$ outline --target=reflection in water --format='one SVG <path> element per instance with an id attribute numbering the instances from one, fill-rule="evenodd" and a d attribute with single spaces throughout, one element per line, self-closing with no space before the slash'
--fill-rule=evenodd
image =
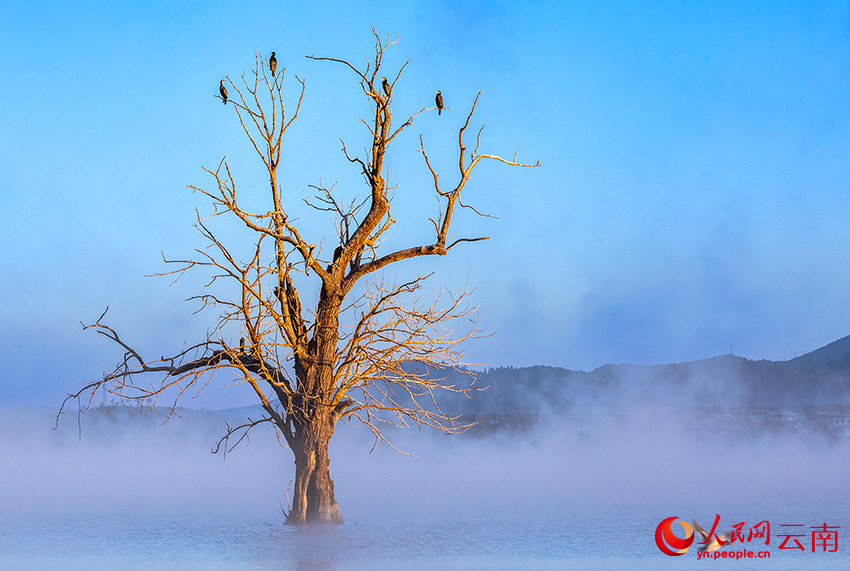
<path id="1" fill-rule="evenodd" d="M 669 512 L 653 510 L 609 510 L 568 513 L 558 509 L 533 513 L 484 512 L 463 515 L 451 520 L 432 517 L 403 519 L 388 519 L 377 513 L 341 527 L 294 529 L 270 522 L 200 514 L 172 516 L 67 517 L 45 520 L 0 520 L 0 541 L 4 547 L 0 559 L 2 569 L 66 569 L 70 570 L 143 569 L 313 571 L 427 569 L 657 569 L 662 568 L 695 569 L 707 563 L 696 560 L 696 549 L 672 562 L 653 545 L 654 526 Z M 816 524 L 823 520 L 850 530 L 846 506 L 832 505 L 789 505 L 774 510 L 759 508 L 721 514 L 726 522 L 770 520 L 774 527 L 769 569 L 787 570 L 804 568 L 847 569 L 850 558 L 840 545 L 837 553 L 793 553 L 779 550 L 776 535 L 780 523 Z M 712 513 L 691 511 L 682 506 L 668 515 L 712 517 Z M 759 568 L 741 560 L 735 569 Z M 749 544 L 747 549 L 760 550 L 762 545 Z"/>

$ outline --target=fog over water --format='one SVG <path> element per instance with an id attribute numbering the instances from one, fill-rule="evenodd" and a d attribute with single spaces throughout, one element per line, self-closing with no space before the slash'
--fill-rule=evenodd
<path id="1" fill-rule="evenodd" d="M 654 527 L 670 515 L 710 525 L 719 513 L 724 531 L 737 522 L 771 521 L 776 535 L 780 524 L 835 525 L 850 529 L 847 509 L 848 440 L 810 434 L 746 433 L 720 429 L 704 430 L 687 409 L 643 407 L 639 414 L 548 415 L 533 429 L 449 437 L 415 429 L 391 432 L 392 441 L 411 457 L 379 444 L 370 455 L 373 440 L 361 428 L 340 424 L 331 446 L 331 473 L 346 526 L 302 532 L 282 527 L 286 488 L 295 471 L 290 451 L 281 449 L 270 430 L 260 430 L 224 459 L 209 450 L 223 433 L 225 417 L 218 413 L 187 410 L 156 431 L 164 415 L 129 407 L 103 407 L 82 415 L 82 440 L 73 414 L 66 415 L 55 432 L 49 407 L 0 411 L 0 449 L 5 465 L 0 475 L 0 540 L 13 547 L 0 556 L 9 568 L 105 568 L 120 561 L 122 568 L 155 569 L 180 561 L 180 569 L 220 569 L 525 568 L 669 568 L 703 564 L 692 552 L 672 563 L 653 544 Z M 841 550 L 830 554 L 777 552 L 778 539 L 773 535 L 771 568 L 821 568 L 848 563 Z"/>

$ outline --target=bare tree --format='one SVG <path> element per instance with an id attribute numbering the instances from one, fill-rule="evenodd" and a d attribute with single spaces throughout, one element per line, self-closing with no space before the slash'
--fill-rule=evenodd
<path id="1" fill-rule="evenodd" d="M 113 371 L 65 399 L 88 398 L 89 405 L 98 388 L 128 399 L 155 399 L 168 393 L 173 413 L 180 395 L 204 389 L 212 374 L 228 368 L 253 389 L 265 413 L 263 417 L 229 429 L 213 451 L 237 445 L 256 425 L 269 423 L 294 454 L 296 470 L 287 524 L 343 523 L 329 472 L 328 444 L 341 417 L 366 424 L 378 440 L 385 441 L 382 423 L 426 425 L 450 434 L 467 428 L 437 406 L 434 394 L 438 389 L 465 393 L 471 389 L 449 385 L 428 370 L 461 365 L 462 355 L 457 345 L 475 333 L 473 311 L 467 302 L 467 291 L 437 294 L 427 304 L 419 294 L 425 275 L 402 282 L 387 280 L 379 270 L 408 258 L 446 254 L 459 243 L 487 239 L 483 237 L 450 239 L 449 230 L 456 208 L 473 208 L 460 198 L 474 168 L 487 159 L 522 167 L 534 166 L 479 152 L 481 126 L 470 153 L 466 140 L 478 99 L 477 95 L 457 135 L 459 170 L 452 188 L 443 186 L 420 137 L 420 150 L 440 204 L 439 215 L 430 219 L 436 233 L 433 243 L 386 251 L 382 242 L 393 225 L 385 159 L 390 144 L 433 106 L 408 115 L 398 128 L 393 126 L 392 101 L 405 64 L 387 81 L 380 74 L 385 50 L 397 41 L 382 40 L 375 32 L 375 52 L 362 69 L 342 59 L 307 56 L 313 60 L 335 62 L 349 67 L 371 107 L 369 116 L 360 122 L 369 130 L 369 142 L 363 156 L 351 155 L 343 144 L 342 153 L 363 176 L 369 195 L 345 204 L 331 188 L 315 185 L 316 195 L 308 204 L 333 216 L 336 249 L 327 257 L 315 238 L 286 214 L 278 175 L 283 137 L 298 116 L 305 93 L 304 81 L 294 78 L 300 89 L 294 112 L 287 113 L 283 93 L 285 68 L 273 74 L 258 54 L 253 71 L 236 81 L 226 80 L 234 113 L 269 175 L 268 206 L 264 212 L 249 212 L 238 203 L 236 182 L 224 158 L 215 170 L 205 169 L 214 179 L 210 189 L 191 187 L 212 201 L 213 213 L 195 223 L 208 244 L 191 259 L 165 261 L 178 265 L 172 275 L 199 269 L 210 270 L 210 285 L 229 281 L 232 289 L 213 287 L 194 299 L 221 312 L 217 325 L 201 342 L 166 358 L 146 360 L 100 318 L 89 326 L 125 349 L 124 358 Z M 247 262 L 219 240 L 211 228 L 211 218 L 225 214 L 236 217 L 253 236 Z M 315 310 L 304 310 L 296 282 L 320 288 Z M 455 335 L 451 324 L 460 317 L 471 320 L 467 334 Z M 237 342 L 229 341 L 238 325 L 242 338 Z M 141 378 L 155 379 L 148 385 Z"/>

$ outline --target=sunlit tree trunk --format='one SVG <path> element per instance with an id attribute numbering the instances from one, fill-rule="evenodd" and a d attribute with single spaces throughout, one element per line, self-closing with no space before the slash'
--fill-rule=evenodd
<path id="1" fill-rule="evenodd" d="M 289 444 L 295 458 L 296 471 L 293 489 L 292 506 L 285 522 L 290 525 L 315 524 L 343 524 L 343 519 L 334 495 L 334 483 L 330 476 L 329 444 L 338 416 L 330 400 L 333 392 L 333 363 L 337 347 L 340 303 L 338 297 L 328 294 L 327 289 L 323 288 L 317 314 L 317 334 L 308 359 L 313 362 L 297 368 L 306 374 L 298 381 L 311 396 L 294 403 L 289 412 L 294 428 Z"/>
<path id="2" fill-rule="evenodd" d="M 329 443 L 334 431 L 333 420 L 326 414 L 314 419 L 298 431 L 291 445 L 295 458 L 296 471 L 293 489 L 292 505 L 285 522 L 289 525 L 316 524 L 343 524 L 343 518 L 334 496 L 334 484 L 329 472 L 330 464 L 328 449 Z"/>

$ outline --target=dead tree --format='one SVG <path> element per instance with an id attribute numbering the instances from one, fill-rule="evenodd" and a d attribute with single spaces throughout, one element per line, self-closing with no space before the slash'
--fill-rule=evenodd
<path id="1" fill-rule="evenodd" d="M 443 185 L 428 156 L 421 135 L 419 148 L 440 204 L 439 215 L 430 219 L 435 231 L 434 242 L 385 252 L 382 242 L 394 223 L 385 157 L 391 144 L 434 106 L 409 114 L 398 128 L 393 126 L 392 103 L 405 62 L 385 90 L 380 73 L 385 50 L 396 42 L 376 36 L 375 52 L 362 69 L 342 59 L 307 56 L 314 60 L 338 63 L 349 68 L 371 108 L 367 119 L 361 118 L 369 133 L 364 156 L 351 155 L 343 143 L 342 154 L 362 175 L 368 191 L 364 199 L 344 203 L 332 188 L 316 185 L 317 195 L 307 204 L 332 213 L 336 233 L 332 257 L 325 254 L 311 228 L 300 228 L 283 207 L 285 192 L 278 179 L 282 140 L 301 109 L 305 88 L 302 79 L 294 111 L 288 114 L 284 101 L 285 68 L 273 75 L 258 53 L 253 70 L 236 81 L 226 80 L 232 109 L 268 174 L 268 207 L 264 212 L 250 212 L 239 206 L 236 181 L 224 158 L 215 170 L 204 169 L 214 179 L 210 190 L 190 186 L 212 202 L 213 213 L 197 219 L 196 226 L 208 244 L 189 260 L 165 260 L 178 266 L 168 275 L 203 269 L 210 270 L 209 291 L 192 298 L 219 311 L 217 326 L 200 342 L 170 357 L 147 361 L 103 321 L 105 313 L 90 327 L 124 348 L 124 358 L 113 371 L 66 398 L 89 401 L 100 388 L 126 399 L 168 398 L 173 413 L 181 394 L 202 390 L 216 371 L 227 368 L 254 390 L 265 416 L 228 430 L 215 450 L 238 444 L 254 426 L 270 423 L 294 454 L 296 470 L 287 524 L 343 523 L 329 472 L 328 444 L 341 417 L 367 425 L 378 440 L 385 441 L 381 423 L 426 425 L 450 434 L 466 428 L 437 406 L 434 395 L 437 390 L 467 392 L 470 388 L 452 386 L 434 376 L 433 369 L 460 366 L 462 357 L 458 344 L 474 333 L 473 309 L 467 304 L 467 291 L 439 295 L 426 303 L 418 293 L 428 275 L 401 282 L 384 278 L 383 268 L 407 259 L 446 254 L 458 244 L 487 239 L 480 237 L 450 239 L 449 230 L 457 208 L 474 209 L 460 198 L 473 170 L 486 159 L 514 166 L 535 167 L 478 151 L 482 128 L 478 129 L 471 153 L 467 146 L 468 132 L 478 101 L 477 95 L 458 133 L 458 173 L 451 189 Z M 237 218 L 253 238 L 248 255 L 236 255 L 213 234 L 211 218 L 225 214 Z M 296 282 L 301 286 L 320 289 L 315 310 L 304 309 Z M 455 335 L 451 323 L 460 318 L 471 319 L 468 333 Z"/>

